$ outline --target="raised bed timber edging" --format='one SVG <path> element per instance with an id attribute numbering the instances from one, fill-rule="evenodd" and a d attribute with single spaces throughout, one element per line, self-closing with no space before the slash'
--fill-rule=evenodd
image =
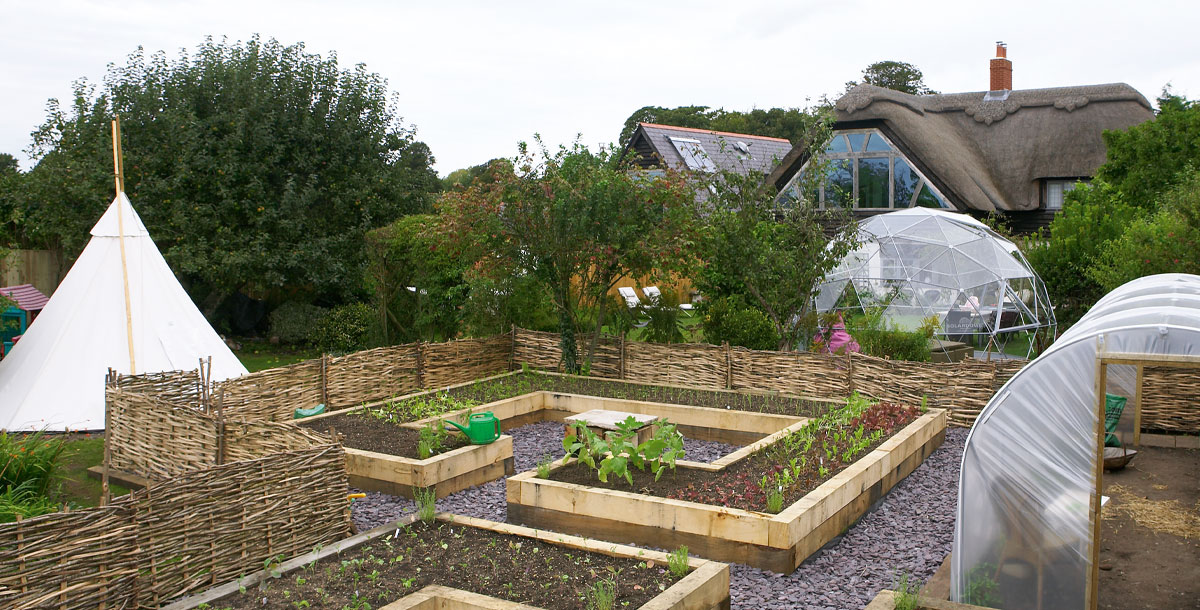
<path id="1" fill-rule="evenodd" d="M 791 573 L 801 562 L 848 527 L 945 440 L 946 411 L 933 408 L 867 454 L 776 515 L 542 479 L 531 471 L 508 478 L 506 489 L 509 521 L 525 525 L 616 541 L 666 548 L 687 545 L 691 551 L 706 558 L 740 563 L 781 573 Z M 560 468 L 565 464 L 557 461 L 551 468 Z M 681 468 L 694 466 L 680 461 Z M 722 461 L 718 469 L 732 461 Z"/>
<path id="2" fill-rule="evenodd" d="M 985 607 L 930 598 L 919 595 L 917 602 L 917 610 L 992 610 Z M 881 590 L 863 610 L 894 610 L 898 595 L 895 591 L 887 590 Z"/>
<path id="3" fill-rule="evenodd" d="M 687 437 L 748 446 L 712 464 L 683 462 L 699 468 L 712 468 L 746 455 L 762 444 L 765 437 L 804 423 L 808 418 L 782 415 L 620 399 L 603 398 L 546 391 L 536 391 L 527 394 L 403 424 L 402 427 L 417 430 L 436 420 L 454 420 L 469 412 L 491 411 L 506 429 L 543 421 L 561 421 L 566 417 L 593 409 L 604 409 L 660 416 L 678 424 L 680 431 Z M 348 474 L 351 485 L 357 488 L 413 498 L 414 489 L 432 487 L 437 498 L 514 473 L 511 436 L 503 435 L 496 442 L 486 445 L 471 445 L 422 460 L 350 448 L 346 448 Z M 312 421 L 348 412 L 343 410 L 314 417 Z"/>
<path id="4" fill-rule="evenodd" d="M 695 557 L 689 557 L 690 573 L 642 606 L 641 610 L 729 610 L 729 565 Z M 534 539 L 553 544 L 611 556 L 668 563 L 667 553 L 582 538 L 566 534 L 538 530 L 523 526 L 496 522 L 440 512 L 436 517 L 440 521 Z M 380 610 L 422 609 L 453 610 L 513 610 L 533 607 L 442 586 L 430 586 L 381 607 Z M 285 574 L 331 555 L 338 554 L 370 540 L 393 533 L 398 527 L 414 523 L 416 514 L 400 519 L 284 562 L 275 569 Z M 162 610 L 193 610 L 203 605 L 208 608 L 214 602 L 243 588 L 250 588 L 271 577 L 268 571 L 262 570 L 196 595 L 186 597 L 166 606 Z"/>

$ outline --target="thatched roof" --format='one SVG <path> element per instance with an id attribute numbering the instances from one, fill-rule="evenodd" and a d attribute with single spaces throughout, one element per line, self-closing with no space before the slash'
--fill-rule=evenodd
<path id="1" fill-rule="evenodd" d="M 1021 211 L 1040 207 L 1042 179 L 1089 178 L 1106 159 L 1102 131 L 1124 129 L 1154 118 L 1150 103 L 1130 85 L 1118 84 L 991 92 L 979 92 L 916 96 L 869 85 L 857 85 L 836 102 L 836 129 L 879 127 L 959 209 Z M 800 146 L 792 150 L 768 179 L 781 188 L 806 161 Z"/>

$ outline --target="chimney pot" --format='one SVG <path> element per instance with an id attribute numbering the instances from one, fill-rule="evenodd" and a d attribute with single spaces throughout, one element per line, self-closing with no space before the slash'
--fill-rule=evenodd
<path id="1" fill-rule="evenodd" d="M 990 60 L 990 83 L 989 90 L 993 91 L 1008 90 L 1012 90 L 1012 63 L 1006 56 L 1006 45 L 1002 42 L 997 42 L 996 53 L 996 58 Z"/>

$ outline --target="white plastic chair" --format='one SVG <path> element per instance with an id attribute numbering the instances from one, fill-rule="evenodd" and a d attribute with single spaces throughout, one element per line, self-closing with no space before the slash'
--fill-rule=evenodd
<path id="1" fill-rule="evenodd" d="M 635 308 L 641 305 L 641 301 L 632 287 L 619 287 L 618 291 L 624 300 L 629 308 Z"/>

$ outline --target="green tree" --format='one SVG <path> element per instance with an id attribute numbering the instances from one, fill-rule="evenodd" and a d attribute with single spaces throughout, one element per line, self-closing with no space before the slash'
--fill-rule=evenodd
<path id="1" fill-rule="evenodd" d="M 1156 209 L 1159 194 L 1186 179 L 1191 170 L 1200 168 L 1200 104 L 1171 94 L 1166 89 L 1159 99 L 1159 111 L 1155 119 L 1122 131 L 1105 131 L 1104 138 L 1107 149 L 1107 160 L 1097 172 L 1096 178 L 1112 184 L 1130 204 L 1147 209 Z"/>
<path id="2" fill-rule="evenodd" d="M 621 148 L 627 146 L 638 124 L 643 122 L 764 136 L 784 138 L 798 145 L 817 119 L 814 113 L 798 108 L 788 108 L 754 109 L 747 112 L 710 108 L 706 106 L 684 106 L 673 108 L 646 106 L 636 111 L 626 120 L 619 138 Z"/>
<path id="3" fill-rule="evenodd" d="M 914 95 L 929 95 L 939 93 L 929 88 L 924 82 L 922 71 L 911 63 L 887 60 L 873 63 L 866 67 L 862 73 L 861 81 L 848 81 L 845 87 L 847 91 L 860 84 L 869 84 Z"/>
<path id="4" fill-rule="evenodd" d="M 830 219 L 830 213 L 809 205 L 778 206 L 774 186 L 734 170 L 713 173 L 708 183 L 710 208 L 703 213 L 705 223 L 701 250 L 705 264 L 694 280 L 702 292 L 713 297 L 741 295 L 770 319 L 778 342 L 777 349 L 788 350 L 806 345 L 810 308 L 818 284 L 856 244 L 854 224 L 848 216 Z M 825 136 L 809 139 L 810 153 L 819 152 L 827 139 L 831 118 L 825 114 L 823 124 Z M 825 227 L 833 224 L 841 226 L 830 236 L 825 235 Z M 822 172 L 818 166 L 808 173 L 811 181 Z"/>
<path id="5" fill-rule="evenodd" d="M 1096 283 L 1105 291 L 1110 291 L 1131 280 L 1148 275 L 1163 273 L 1200 273 L 1200 172 L 1193 171 L 1181 182 L 1160 197 L 1161 209 L 1152 215 L 1140 217 L 1130 223 L 1120 237 L 1106 242 L 1093 265 L 1087 271 L 1088 279 Z"/>
<path id="6" fill-rule="evenodd" d="M 660 271 L 681 271 L 691 257 L 692 186 L 673 172 L 659 178 L 644 177 L 618 162 L 617 152 L 604 147 L 595 153 L 577 143 L 551 153 L 537 139 L 537 154 L 522 143 L 519 156 L 507 167 L 494 167 L 491 181 L 477 181 L 473 186 L 444 194 L 439 203 L 443 236 L 473 262 L 473 271 L 495 279 L 530 275 L 549 288 L 558 316 L 558 327 L 562 337 L 563 367 L 570 372 L 580 370 L 575 335 L 585 310 L 596 312 L 596 329 L 602 327 L 607 292 L 621 276 L 643 277 Z"/>
<path id="7" fill-rule="evenodd" d="M 446 177 L 441 180 L 443 190 L 449 191 L 458 188 L 464 188 L 473 184 L 477 179 L 487 176 L 489 166 L 498 160 L 494 159 L 485 163 L 452 171 Z"/>
<path id="8" fill-rule="evenodd" d="M 452 338 L 458 333 L 461 322 L 461 309 L 466 299 L 468 288 L 464 279 L 465 265 L 438 245 L 436 230 L 438 219 L 435 215 L 409 215 L 387 226 L 368 232 L 366 237 L 370 261 L 369 270 L 383 342 L 387 344 L 420 341 L 442 341 Z"/>
<path id="9" fill-rule="evenodd" d="M 121 116 L 124 141 L 126 189 L 161 250 L 207 315 L 237 290 L 262 298 L 278 295 L 338 302 L 351 301 L 362 295 L 366 261 L 363 233 L 409 213 L 429 211 L 439 184 L 428 148 L 402 123 L 384 80 L 361 65 L 340 70 L 335 57 L 307 53 L 302 44 L 287 46 L 255 37 L 244 43 L 207 40 L 194 51 L 171 60 L 162 52 L 146 57 L 140 47 L 123 66 L 112 65 L 99 92 L 85 81 L 76 82 L 74 102 L 64 108 L 51 99 L 46 122 L 34 132 L 31 152 L 37 161 L 25 190 L 28 234 L 48 247 L 58 247 L 73 257 L 87 240 L 87 232 L 112 198 L 110 121 L 114 113 Z"/>

